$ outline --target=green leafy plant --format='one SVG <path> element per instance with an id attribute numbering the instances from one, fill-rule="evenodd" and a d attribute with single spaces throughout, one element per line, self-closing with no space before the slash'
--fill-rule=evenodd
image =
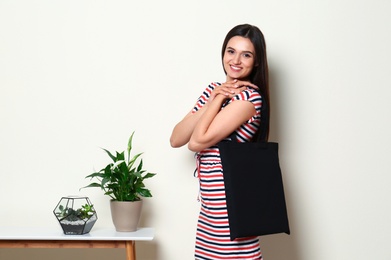
<path id="1" fill-rule="evenodd" d="M 94 208 L 93 210 L 93 205 L 86 204 L 81 206 L 83 207 L 75 210 L 72 208 L 65 207 L 61 204 L 58 209 L 60 211 L 56 212 L 56 216 L 60 218 L 64 218 L 69 221 L 76 221 L 81 219 L 81 220 L 90 218 L 95 212 Z"/>
<path id="2" fill-rule="evenodd" d="M 146 189 L 144 184 L 144 180 L 152 177 L 157 174 L 146 172 L 143 168 L 143 161 L 140 157 L 143 153 L 136 154 L 135 156 L 131 156 L 133 132 L 128 140 L 127 153 L 127 160 L 125 157 L 125 151 L 120 153 L 116 151 L 115 155 L 105 149 L 103 149 L 113 161 L 104 168 L 85 177 L 88 178 L 95 179 L 99 182 L 94 182 L 82 188 L 95 187 L 100 187 L 104 192 L 104 194 L 110 196 L 113 200 L 120 201 L 137 201 L 141 199 L 141 197 L 152 197 L 150 190 Z"/>

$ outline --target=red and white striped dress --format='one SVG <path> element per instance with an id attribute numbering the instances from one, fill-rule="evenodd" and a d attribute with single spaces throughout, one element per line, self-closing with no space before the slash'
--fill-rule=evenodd
<path id="1" fill-rule="evenodd" d="M 195 259 L 201 260 L 230 259 L 262 259 L 258 237 L 252 237 L 230 240 L 230 234 L 227 211 L 223 173 L 219 150 L 217 146 L 213 146 L 196 154 L 197 162 L 197 168 L 196 173 L 199 179 L 201 208 L 198 220 L 196 237 L 195 254 Z M 262 100 L 260 94 L 249 87 L 248 89 L 237 95 L 227 102 L 223 107 L 236 100 L 249 100 L 253 105 L 258 113 L 236 130 L 237 141 L 244 142 L 250 141 L 260 125 L 260 112 L 262 104 Z M 200 109 L 207 101 L 212 91 L 220 83 L 211 83 L 199 98 L 193 110 L 193 114 Z"/>

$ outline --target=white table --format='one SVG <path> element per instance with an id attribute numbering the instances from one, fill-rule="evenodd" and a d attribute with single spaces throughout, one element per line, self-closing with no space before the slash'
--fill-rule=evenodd
<path id="1" fill-rule="evenodd" d="M 65 235 L 61 229 L 36 227 L 0 227 L 0 248 L 126 248 L 126 260 L 136 260 L 135 245 L 135 241 L 149 241 L 153 239 L 154 235 L 154 228 L 140 228 L 134 232 L 116 232 L 114 228 L 100 229 L 93 229 L 90 233 L 82 235 Z"/>

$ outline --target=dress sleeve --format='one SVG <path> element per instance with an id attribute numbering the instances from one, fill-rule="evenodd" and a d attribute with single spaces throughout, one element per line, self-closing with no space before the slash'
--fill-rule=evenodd
<path id="1" fill-rule="evenodd" d="M 194 113 L 196 112 L 204 106 L 207 102 L 212 92 L 216 86 L 220 85 L 220 83 L 214 82 L 208 85 L 208 86 L 201 95 L 198 99 L 192 111 L 192 113 Z"/>
<path id="2" fill-rule="evenodd" d="M 249 88 L 236 95 L 231 99 L 231 102 L 237 100 L 249 101 L 250 102 L 253 104 L 256 111 L 256 114 L 247 121 L 249 123 L 259 120 L 261 115 L 262 99 L 262 98 L 259 92 L 253 89 Z"/>

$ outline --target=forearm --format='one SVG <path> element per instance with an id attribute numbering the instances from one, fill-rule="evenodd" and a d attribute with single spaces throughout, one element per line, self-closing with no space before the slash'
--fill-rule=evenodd
<path id="1" fill-rule="evenodd" d="M 213 145 L 217 135 L 210 128 L 210 126 L 217 115 L 221 109 L 222 104 L 227 99 L 222 95 L 218 95 L 213 101 L 209 103 L 208 109 L 206 109 L 194 127 L 194 129 L 190 137 L 189 144 L 188 146 L 190 150 L 195 151 L 199 151 L 203 149 L 207 146 Z"/>
<path id="2" fill-rule="evenodd" d="M 217 144 L 219 142 L 228 136 L 245 122 L 257 113 L 256 112 L 254 106 L 251 102 L 238 100 L 238 101 L 233 102 L 221 109 L 221 107 L 225 99 L 223 95 L 219 95 L 214 101 L 210 103 L 209 108 L 207 109 L 199 120 L 194 129 L 189 142 L 188 147 L 191 151 L 197 152 Z"/>
<path id="3" fill-rule="evenodd" d="M 194 113 L 191 112 L 182 119 L 174 128 L 170 138 L 170 142 L 171 146 L 176 148 L 184 145 L 188 143 L 194 130 L 196 125 L 206 109 L 207 109 L 208 104 L 206 104 L 206 105 L 196 112 Z"/>
<path id="4" fill-rule="evenodd" d="M 214 129 L 215 133 L 208 131 L 209 127 L 216 116 L 219 112 L 223 103 L 227 98 L 231 98 L 235 95 L 242 91 L 245 85 L 252 85 L 252 83 L 245 81 L 239 81 L 235 80 L 231 82 L 226 82 L 219 86 L 216 86 L 210 94 L 206 104 L 199 110 L 195 113 L 188 113 L 174 128 L 170 140 L 171 147 L 180 147 L 188 143 L 189 143 L 189 149 L 193 151 L 198 151 L 205 148 L 209 145 L 214 145 L 219 138 L 223 138 L 220 130 Z M 193 132 L 197 128 L 196 134 Z M 207 116 L 204 116 L 205 112 Z"/>

